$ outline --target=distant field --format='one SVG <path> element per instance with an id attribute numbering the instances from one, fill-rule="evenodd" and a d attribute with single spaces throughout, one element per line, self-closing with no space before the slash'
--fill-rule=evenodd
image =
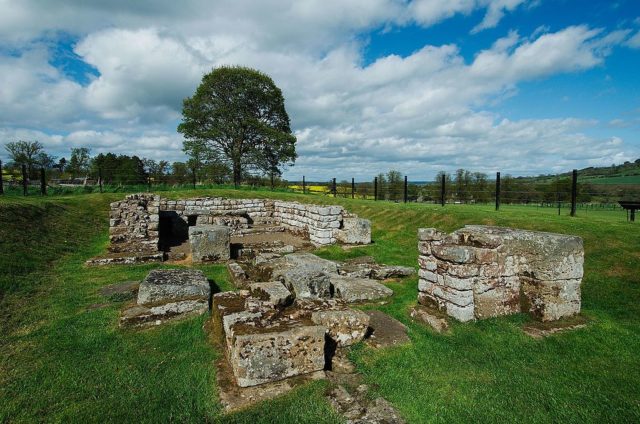
<path id="1" fill-rule="evenodd" d="M 170 198 L 193 196 L 255 197 L 338 204 L 372 221 L 373 245 L 346 251 L 336 245 L 316 252 L 333 260 L 369 254 L 381 263 L 417 266 L 417 227 L 435 227 L 449 232 L 466 224 L 489 224 L 579 235 L 585 240 L 585 276 L 582 288 L 583 314 L 590 321 L 586 328 L 540 340 L 527 337 L 520 328 L 531 319 L 523 315 L 452 324 L 451 334 L 441 335 L 411 321 L 407 310 L 416 303 L 418 277 L 387 283 L 395 294 L 387 305 L 372 305 L 407 324 L 411 345 L 379 350 L 357 345 L 351 355 L 374 394 L 387 398 L 409 423 L 541 423 L 558 422 L 567 423 L 640 422 L 640 223 L 630 224 L 623 211 L 579 210 L 576 218 L 569 217 L 565 208 L 558 217 L 556 209 L 506 205 L 497 213 L 492 205 L 464 205 L 402 204 L 262 191 L 234 190 L 197 190 L 159 193 Z M 316 382 L 282 397 L 230 415 L 223 415 L 217 397 L 214 362 L 222 353 L 209 343 L 202 327 L 207 317 L 198 317 L 143 331 L 121 330 L 117 326 L 120 303 L 106 303 L 97 291 L 104 285 L 143 278 L 155 265 L 117 266 L 91 269 L 83 265 L 85 260 L 107 249 L 109 203 L 123 198 L 124 192 L 43 198 L 0 197 L 0 422 L 107 422 L 282 423 L 340 423 L 324 398 L 327 382 Z M 224 265 L 197 266 L 223 290 L 233 290 Z"/>

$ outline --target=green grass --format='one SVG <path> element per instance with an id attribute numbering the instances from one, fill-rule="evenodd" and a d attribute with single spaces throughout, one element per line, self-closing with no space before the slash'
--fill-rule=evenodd
<path id="1" fill-rule="evenodd" d="M 417 278 L 389 284 L 395 293 L 392 302 L 379 308 L 408 324 L 412 345 L 377 351 L 359 345 L 351 354 L 375 394 L 382 395 L 395 405 L 408 422 L 634 422 L 640 421 L 640 230 L 619 212 L 589 211 L 572 218 L 553 209 L 506 206 L 498 213 L 488 206 L 398 204 L 279 193 L 222 190 L 161 193 L 168 197 L 209 194 L 231 197 L 273 197 L 318 203 L 335 202 L 372 221 L 375 244 L 346 252 L 335 246 L 318 251 L 324 257 L 338 259 L 368 254 L 385 263 L 416 266 L 416 229 L 433 226 L 448 232 L 468 223 L 492 224 L 581 235 L 585 242 L 586 257 L 583 287 L 583 312 L 591 321 L 587 328 L 538 340 L 531 339 L 519 329 L 529 319 L 522 315 L 455 325 L 450 335 L 440 335 L 411 322 L 406 311 L 416 302 Z M 143 331 L 123 331 L 116 327 L 120 303 L 109 303 L 97 293 L 100 286 L 143 277 L 153 265 L 87 268 L 84 261 L 106 249 L 108 204 L 124 194 L 91 194 L 43 199 L 0 198 L 0 422 L 66 421 L 87 422 L 332 422 L 339 421 L 323 398 L 326 383 L 318 382 L 299 389 L 287 396 L 232 415 L 222 415 L 216 392 L 214 362 L 221 354 L 209 343 L 202 329 L 206 317 L 190 319 Z M 231 289 L 223 266 L 205 266 L 200 268 L 223 290 Z M 89 306 L 107 302 L 101 309 Z"/>
<path id="2" fill-rule="evenodd" d="M 613 176 L 609 177 L 605 176 L 601 177 L 585 177 L 579 180 L 581 181 L 596 184 L 616 185 L 621 184 L 631 184 L 640 185 L 640 175 L 624 175 L 622 176 Z"/>

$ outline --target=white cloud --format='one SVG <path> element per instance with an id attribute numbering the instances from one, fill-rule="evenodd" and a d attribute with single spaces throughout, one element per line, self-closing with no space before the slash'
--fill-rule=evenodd
<path id="1" fill-rule="evenodd" d="M 259 68 L 270 75 L 283 90 L 298 140 L 299 161 L 288 175 L 315 178 L 337 176 L 367 178 L 390 167 L 427 178 L 440 169 L 462 167 L 488 171 L 498 168 L 514 173 L 536 173 L 571 165 L 570 161 L 610 163 L 630 149 L 623 144 L 611 144 L 609 139 L 593 139 L 580 132 L 594 123 L 567 119 L 509 121 L 486 111 L 488 104 L 516 92 L 519 83 L 565 72 L 581 71 L 601 65 L 613 46 L 622 43 L 628 34 L 575 26 L 556 32 L 538 31 L 527 39 L 513 31 L 467 62 L 456 45 L 425 46 L 407 57 L 389 55 L 363 66 L 362 47 L 355 36 L 360 31 L 389 23 L 431 25 L 456 14 L 487 10 L 477 30 L 494 27 L 505 14 L 528 2 L 517 0 L 394 1 L 386 0 L 344 2 L 336 0 L 287 3 L 238 1 L 234 2 L 125 2 L 89 3 L 77 0 L 75 4 L 27 0 L 10 9 L 0 0 L 0 7 L 11 12 L 0 17 L 0 38 L 7 43 L 53 30 L 88 32 L 73 50 L 101 73 L 84 87 L 74 83 L 49 64 L 48 50 L 36 43 L 18 56 L 0 56 L 0 137 L 38 139 L 57 156 L 68 156 L 69 147 L 89 145 L 94 153 L 110 151 L 173 161 L 181 158 L 181 137 L 175 131 L 183 98 L 192 94 L 205 71 L 222 64 L 237 64 Z M 521 166 L 524 155 L 535 159 Z"/>
<path id="2" fill-rule="evenodd" d="M 632 48 L 640 48 L 640 32 L 639 30 L 636 34 L 627 41 L 627 45 Z"/>

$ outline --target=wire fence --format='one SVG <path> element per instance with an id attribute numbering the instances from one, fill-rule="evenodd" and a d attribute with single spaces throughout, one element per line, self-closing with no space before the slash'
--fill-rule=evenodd
<path id="1" fill-rule="evenodd" d="M 186 191 L 196 189 L 232 189 L 293 192 L 309 195 L 404 203 L 414 202 L 444 205 L 459 204 L 495 205 L 496 210 L 508 205 L 522 205 L 540 208 L 555 208 L 560 215 L 563 210 L 574 216 L 579 211 L 609 211 L 626 212 L 630 220 L 635 219 L 635 210 L 640 208 L 640 184 L 594 184 L 589 181 L 579 181 L 577 171 L 565 176 L 542 182 L 531 179 L 503 177 L 498 172 L 495 179 L 490 180 L 485 177 L 473 180 L 455 179 L 443 172 L 436 180 L 410 182 L 407 176 L 394 175 L 390 180 L 380 174 L 369 181 L 344 180 L 330 179 L 326 181 L 307 181 L 305 177 L 298 181 L 277 180 L 273 182 L 266 178 L 251 178 L 238 187 L 223 181 L 201 180 L 195 174 L 154 176 L 142 171 L 123 173 L 121 169 L 98 168 L 80 178 L 57 178 L 53 172 L 44 169 L 28 171 L 24 166 L 19 174 L 13 173 L 9 178 L 5 174 L 0 181 L 0 195 L 64 195 L 90 193 Z"/>

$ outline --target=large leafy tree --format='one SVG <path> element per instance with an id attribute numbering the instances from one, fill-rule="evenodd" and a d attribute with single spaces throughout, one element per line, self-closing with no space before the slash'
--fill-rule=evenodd
<path id="1" fill-rule="evenodd" d="M 91 161 L 90 153 L 90 149 L 85 147 L 81 147 L 79 148 L 72 148 L 70 160 L 67 166 L 67 170 L 71 173 L 74 178 L 84 173 L 88 172 Z"/>
<path id="2" fill-rule="evenodd" d="M 191 156 L 196 154 L 200 159 L 204 151 L 208 162 L 222 162 L 228 164 L 232 170 L 234 184 L 239 185 L 243 174 L 250 170 L 255 170 L 272 175 L 279 174 L 280 167 L 295 160 L 295 144 L 296 140 L 291 131 L 289 118 L 285 109 L 283 94 L 270 77 L 256 70 L 244 67 L 224 66 L 215 69 L 203 77 L 202 82 L 193 96 L 184 100 L 183 107 L 183 119 L 177 130 L 185 136 L 184 151 Z"/>
<path id="3" fill-rule="evenodd" d="M 40 155 L 43 151 L 43 145 L 37 141 L 27 141 L 21 140 L 19 141 L 6 143 L 5 149 L 6 149 L 13 162 L 13 166 L 19 166 L 23 164 L 27 166 L 29 176 L 32 176 L 35 166 L 39 165 L 40 160 L 43 159 Z"/>

